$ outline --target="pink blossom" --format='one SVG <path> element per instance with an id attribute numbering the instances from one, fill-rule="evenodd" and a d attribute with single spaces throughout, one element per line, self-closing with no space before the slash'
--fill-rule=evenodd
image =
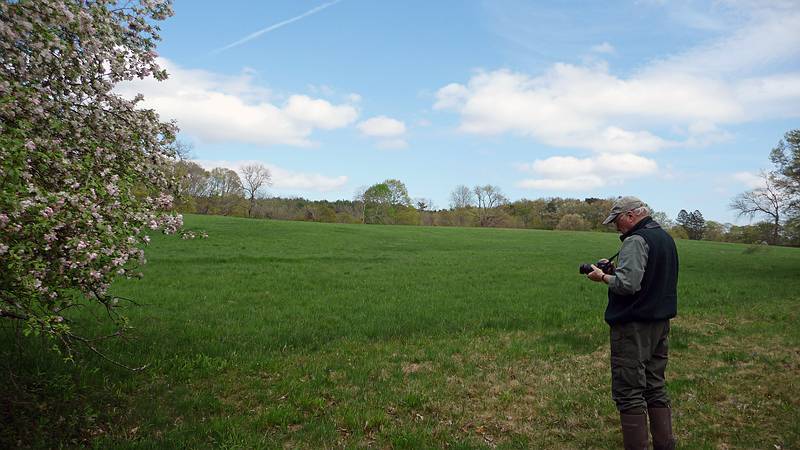
<path id="1" fill-rule="evenodd" d="M 72 295 L 60 295 L 77 290 L 91 298 L 104 297 L 112 273 L 127 274 L 145 261 L 139 237 L 146 228 L 175 232 L 183 221 L 167 211 L 171 208 L 169 146 L 178 129 L 172 123 L 162 123 L 153 111 L 139 108 L 113 91 L 115 84 L 145 74 L 154 74 L 158 80 L 164 77 L 152 51 L 158 38 L 158 21 L 172 14 L 168 2 L 145 0 L 117 9 L 116 2 L 66 2 L 54 0 L 30 2 L 0 1 L 0 49 L 0 94 L 15 101 L 0 106 L 0 132 L 9 146 L 27 152 L 22 160 L 3 158 L 1 173 L 5 191 L 17 193 L 9 201 L 1 200 L 0 227 L 0 255 L 9 254 L 11 242 L 24 241 L 25 245 L 14 246 L 14 258 L 0 257 L 0 273 L 10 274 L 11 298 L 31 297 L 27 291 L 33 285 L 40 294 L 18 305 L 3 305 L 19 314 L 59 324 L 64 318 L 47 315 L 57 297 L 59 306 L 70 306 Z M 102 73 L 97 73 L 96 61 L 103 61 Z M 52 327 L 42 329 L 46 333 L 55 333 Z M 64 126 L 50 126 L 54 119 Z M 20 174 L 9 178 L 9 171 Z"/>

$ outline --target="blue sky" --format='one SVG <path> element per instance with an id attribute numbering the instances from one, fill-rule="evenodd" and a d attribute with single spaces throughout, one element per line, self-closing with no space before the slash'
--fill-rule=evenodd
<path id="1" fill-rule="evenodd" d="M 699 209 L 707 219 L 735 223 L 735 214 L 726 206 L 737 193 L 757 186 L 759 170 L 769 168 L 768 154 L 786 132 L 800 126 L 800 1 L 717 0 L 706 2 L 641 0 L 606 2 L 580 1 L 538 2 L 515 0 L 475 1 L 274 0 L 269 2 L 175 0 L 175 16 L 163 23 L 159 55 L 171 78 L 167 82 L 139 81 L 118 87 L 121 93 L 142 92 L 148 106 L 179 123 L 182 140 L 193 144 L 193 158 L 206 167 L 237 167 L 255 160 L 263 163 L 273 171 L 272 195 L 325 199 L 351 198 L 358 189 L 392 177 L 405 182 L 411 196 L 431 199 L 437 208 L 448 208 L 450 192 L 458 185 L 494 184 L 511 200 L 557 196 L 578 198 L 635 195 L 674 218 L 680 209 Z"/>

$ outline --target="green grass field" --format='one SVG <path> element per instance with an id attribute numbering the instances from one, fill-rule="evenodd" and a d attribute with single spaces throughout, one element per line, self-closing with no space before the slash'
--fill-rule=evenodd
<path id="1" fill-rule="evenodd" d="M 184 240 L 174 237 L 154 236 L 142 280 L 120 280 L 112 292 L 143 304 L 126 310 L 135 329 L 135 340 L 117 341 L 106 348 L 111 356 L 131 365 L 149 364 L 145 372 L 130 373 L 90 356 L 68 365 L 31 338 L 15 347 L 13 330 L 3 329 L 0 338 L 2 395 L 0 447 L 49 447 L 86 445 L 98 448 L 318 448 L 374 446 L 380 448 L 620 448 L 617 414 L 610 398 L 608 327 L 602 320 L 606 289 L 577 274 L 577 264 L 613 255 L 620 245 L 616 234 L 517 230 L 345 225 L 188 216 L 186 229 L 208 231 L 209 239 Z M 678 241 L 681 260 L 679 315 L 673 322 L 668 382 L 673 399 L 676 432 L 682 448 L 800 448 L 800 249 L 755 247 L 712 242 Z"/>

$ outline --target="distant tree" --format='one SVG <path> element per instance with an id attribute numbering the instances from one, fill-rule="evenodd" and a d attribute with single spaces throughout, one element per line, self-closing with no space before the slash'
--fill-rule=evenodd
<path id="1" fill-rule="evenodd" d="M 776 187 L 784 193 L 788 212 L 791 218 L 800 217 L 800 128 L 787 132 L 777 146 L 773 148 L 770 154 L 770 159 L 775 167 L 774 174 Z"/>
<path id="2" fill-rule="evenodd" d="M 543 208 L 540 213 L 542 220 L 543 228 L 548 229 L 554 229 L 560 219 L 561 211 L 561 206 L 563 202 L 563 199 L 557 197 L 555 198 L 544 199 Z"/>
<path id="3" fill-rule="evenodd" d="M 366 204 L 365 199 L 365 194 L 368 188 L 362 185 L 357 188 L 354 192 L 353 197 L 354 209 L 357 213 L 356 219 L 361 223 L 365 223 Z"/>
<path id="4" fill-rule="evenodd" d="M 330 205 L 322 203 L 316 206 L 314 216 L 315 221 L 331 223 L 337 222 L 337 216 L 335 211 Z"/>
<path id="5" fill-rule="evenodd" d="M 705 230 L 703 239 L 713 241 L 724 241 L 727 231 L 727 227 L 723 224 L 713 221 L 708 220 L 705 224 Z"/>
<path id="6" fill-rule="evenodd" d="M 376 224 L 390 224 L 396 222 L 398 212 L 411 207 L 411 201 L 405 185 L 401 181 L 394 179 L 388 179 L 381 183 L 374 184 L 365 190 L 362 196 L 364 204 L 364 222 Z M 409 220 L 406 214 L 402 219 L 405 223 Z"/>
<path id="7" fill-rule="evenodd" d="M 184 160 L 176 163 L 183 168 L 183 175 L 180 179 L 180 195 L 183 197 L 207 197 L 210 193 L 210 185 L 209 183 L 210 173 L 199 165 L 191 161 Z"/>
<path id="8" fill-rule="evenodd" d="M 224 215 L 230 215 L 243 198 L 243 193 L 244 189 L 239 176 L 235 171 L 225 168 L 214 168 L 211 172 L 209 178 L 209 191 L 210 199 L 217 213 Z"/>
<path id="9" fill-rule="evenodd" d="M 585 231 L 590 229 L 589 223 L 579 214 L 565 214 L 560 220 L 556 227 L 557 230 Z"/>
<path id="10" fill-rule="evenodd" d="M 420 214 L 417 210 L 412 207 L 398 206 L 393 209 L 392 215 L 393 223 L 400 225 L 420 225 Z"/>
<path id="11" fill-rule="evenodd" d="M 667 230 L 670 235 L 675 239 L 689 239 L 689 236 L 684 227 L 679 225 L 676 225 Z"/>
<path id="12" fill-rule="evenodd" d="M 690 221 L 689 213 L 686 210 L 682 209 L 678 214 L 676 218 L 676 221 L 677 225 L 683 227 L 685 230 L 688 226 Z"/>
<path id="13" fill-rule="evenodd" d="M 478 215 L 478 223 L 480 227 L 495 226 L 501 213 L 497 208 L 507 203 L 507 198 L 501 192 L 499 186 L 489 185 L 482 186 L 474 186 L 473 193 L 475 197 Z"/>
<path id="14" fill-rule="evenodd" d="M 396 179 L 388 179 L 384 181 L 389 190 L 389 203 L 394 206 L 403 206 L 410 207 L 412 204 L 406 187 L 404 183 Z"/>
<path id="15" fill-rule="evenodd" d="M 777 244 L 781 242 L 781 232 L 785 223 L 800 220 L 800 128 L 785 133 L 784 137 L 770 153 L 770 159 L 773 164 L 773 170 L 767 172 L 761 171 L 760 176 L 763 182 L 761 186 L 738 195 L 732 200 L 730 207 L 740 215 L 752 219 L 757 216 L 769 219 L 772 230 L 766 242 Z"/>
<path id="16" fill-rule="evenodd" d="M 206 196 L 206 192 L 208 185 L 209 172 L 197 164 L 187 159 L 178 159 L 172 163 L 171 171 L 173 176 L 176 181 L 173 186 L 172 194 L 175 199 L 175 206 L 178 211 L 191 213 L 203 211 L 198 211 L 198 198 Z"/>
<path id="17" fill-rule="evenodd" d="M 668 229 L 675 225 L 675 224 L 669 217 L 665 212 L 660 211 L 656 211 L 651 214 L 652 219 L 656 222 L 660 224 L 664 229 Z"/>
<path id="18" fill-rule="evenodd" d="M 192 151 L 194 147 L 193 144 L 180 140 L 176 140 L 172 143 L 171 148 L 174 153 L 176 158 L 180 161 L 184 161 L 188 160 L 192 158 Z"/>
<path id="19" fill-rule="evenodd" d="M 705 225 L 705 221 L 699 209 L 689 214 L 686 210 L 681 210 L 678 215 L 676 221 L 686 232 L 690 240 L 698 240 L 702 239 Z"/>
<path id="20" fill-rule="evenodd" d="M 391 203 L 391 194 L 389 186 L 385 183 L 379 183 L 369 187 L 363 194 L 364 210 L 364 223 L 383 224 L 389 223 Z"/>
<path id="21" fill-rule="evenodd" d="M 270 171 L 262 164 L 257 163 L 245 165 L 241 168 L 243 189 L 245 194 L 249 201 L 247 213 L 248 217 L 252 217 L 252 212 L 256 204 L 256 198 L 264 194 L 262 189 L 267 186 L 271 185 L 271 176 Z"/>
<path id="22" fill-rule="evenodd" d="M 508 204 L 507 210 L 510 216 L 514 218 L 520 227 L 527 228 L 530 226 L 532 219 L 532 215 L 533 209 L 529 200 L 524 199 Z"/>
<path id="23" fill-rule="evenodd" d="M 740 194 L 734 198 L 730 205 L 733 210 L 737 211 L 739 217 L 745 216 L 751 219 L 757 216 L 767 217 L 772 225 L 772 230 L 771 235 L 768 241 L 772 244 L 778 244 L 780 240 L 780 232 L 783 215 L 789 208 L 789 201 L 786 189 L 780 188 L 776 173 L 767 173 L 762 171 L 760 175 L 763 182 L 763 186 Z"/>
<path id="24" fill-rule="evenodd" d="M 448 211 L 450 212 L 447 214 L 448 218 L 449 224 L 453 226 L 459 226 L 463 227 L 474 226 L 476 221 L 476 217 L 477 217 L 473 208 L 459 208 Z"/>
<path id="25" fill-rule="evenodd" d="M 690 239 L 697 240 L 702 240 L 705 230 L 705 220 L 699 210 L 694 210 L 690 215 L 690 226 L 687 231 L 689 234 Z"/>
<path id="26" fill-rule="evenodd" d="M 604 199 L 588 198 L 578 204 L 579 208 L 578 212 L 586 219 L 591 228 L 604 231 L 611 231 L 610 227 L 602 225 L 603 220 L 605 219 L 609 211 L 613 205 L 613 201 Z"/>
<path id="27" fill-rule="evenodd" d="M 413 202 L 418 212 L 419 222 L 422 225 L 429 226 L 434 224 L 433 216 L 435 207 L 432 200 L 418 197 L 419 198 L 415 198 Z"/>
<path id="28" fill-rule="evenodd" d="M 364 193 L 364 223 L 383 224 L 388 223 L 389 217 L 389 210 L 391 206 L 389 202 L 390 196 L 389 187 L 384 183 L 379 183 L 369 187 Z"/>
<path id="29" fill-rule="evenodd" d="M 800 246 L 800 216 L 789 220 L 785 223 L 783 228 L 784 232 L 784 244 L 792 246 Z"/>
<path id="30" fill-rule="evenodd" d="M 758 222 L 754 224 L 741 226 L 732 226 L 726 237 L 727 241 L 731 242 L 752 244 L 757 243 L 768 243 L 772 235 L 773 228 L 771 222 Z"/>
<path id="31" fill-rule="evenodd" d="M 468 187 L 464 185 L 459 185 L 451 192 L 450 197 L 450 206 L 452 209 L 467 208 L 473 206 L 475 202 L 475 197 L 473 191 Z"/>
<path id="32" fill-rule="evenodd" d="M 432 209 L 432 204 L 433 204 L 432 200 L 419 197 L 418 197 L 413 200 L 413 204 L 419 212 L 420 211 L 427 211 L 431 209 Z"/>

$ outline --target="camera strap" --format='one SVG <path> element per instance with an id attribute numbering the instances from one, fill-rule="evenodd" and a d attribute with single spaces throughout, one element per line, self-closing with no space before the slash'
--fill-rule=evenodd
<path id="1" fill-rule="evenodd" d="M 609 258 L 608 257 L 608 261 L 613 261 L 619 254 L 619 252 L 618 252 Z"/>

